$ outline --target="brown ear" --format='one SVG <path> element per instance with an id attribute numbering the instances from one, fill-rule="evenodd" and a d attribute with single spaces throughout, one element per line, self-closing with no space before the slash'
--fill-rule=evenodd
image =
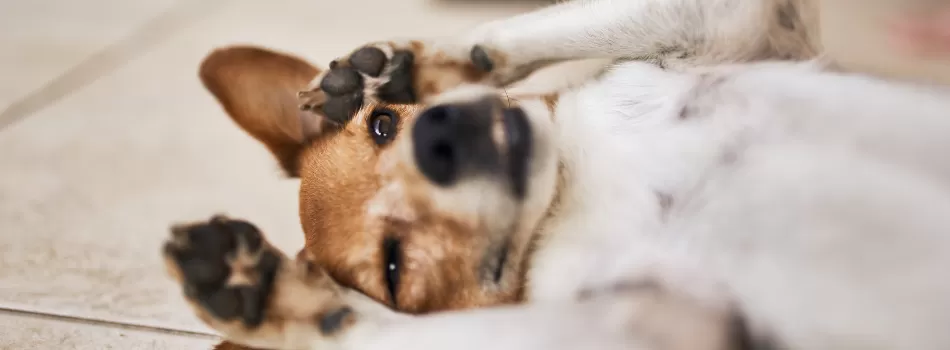
<path id="1" fill-rule="evenodd" d="M 218 49 L 210 53 L 202 62 L 199 74 L 204 85 L 223 107 L 230 117 L 244 130 L 265 145 L 275 156 L 286 173 L 293 178 L 298 176 L 298 157 L 306 142 L 319 133 L 325 118 L 309 111 L 301 111 L 298 105 L 297 93 L 305 89 L 309 82 L 320 72 L 316 67 L 297 57 L 257 47 L 236 46 Z"/>

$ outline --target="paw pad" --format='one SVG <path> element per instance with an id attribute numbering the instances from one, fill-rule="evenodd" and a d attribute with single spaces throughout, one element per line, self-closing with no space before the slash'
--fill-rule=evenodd
<path id="1" fill-rule="evenodd" d="M 274 278 L 281 263 L 281 256 L 266 244 L 259 230 L 253 225 L 245 221 L 215 217 L 209 222 L 176 227 L 172 229 L 172 239 L 165 247 L 165 255 L 178 267 L 187 297 L 217 318 L 223 320 L 239 320 L 248 327 L 255 327 L 263 323 L 266 300 L 272 290 Z"/>
<path id="2" fill-rule="evenodd" d="M 326 95 L 326 99 L 323 104 L 322 108 L 324 115 L 332 121 L 338 124 L 344 124 L 348 122 L 359 109 L 362 105 L 364 96 L 362 91 L 364 84 L 363 77 L 356 69 L 348 67 L 338 67 L 329 71 L 320 83 L 320 88 Z"/>
<path id="3" fill-rule="evenodd" d="M 416 98 L 413 85 L 413 67 L 415 63 L 415 58 L 413 53 L 409 51 L 395 51 L 390 61 L 390 70 L 388 82 L 380 87 L 377 92 L 377 97 L 384 101 L 391 103 L 412 103 L 416 102 Z"/>
<path id="4" fill-rule="evenodd" d="M 380 49 L 375 47 L 365 47 L 358 50 L 352 54 L 349 60 L 350 65 L 360 72 L 371 77 L 379 77 L 383 70 L 387 62 L 386 54 Z"/>
<path id="5" fill-rule="evenodd" d="M 321 100 L 307 99 L 303 102 L 302 109 L 311 110 L 316 107 L 316 102 L 321 103 L 323 115 L 336 123 L 344 124 L 354 117 L 363 104 L 366 97 L 364 92 L 368 84 L 379 84 L 379 86 L 370 86 L 375 88 L 375 97 L 389 103 L 414 103 L 416 99 L 413 83 L 414 54 L 406 50 L 396 50 L 391 57 L 387 57 L 385 52 L 380 48 L 369 46 L 356 51 L 344 62 L 334 61 L 329 71 L 319 83 L 319 89 L 325 93 L 325 99 Z"/>

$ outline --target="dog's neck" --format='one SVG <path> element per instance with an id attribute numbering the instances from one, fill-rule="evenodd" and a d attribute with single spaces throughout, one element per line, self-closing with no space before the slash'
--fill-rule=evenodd
<path id="1" fill-rule="evenodd" d="M 623 120 L 597 120 L 602 114 L 578 103 L 589 100 L 590 95 L 601 94 L 596 85 L 560 93 L 552 119 L 554 124 L 552 132 L 558 160 L 554 194 L 544 214 L 534 226 L 531 239 L 533 246 L 525 256 L 528 288 L 526 295 L 528 299 L 537 301 L 572 297 L 574 286 L 561 286 L 560 283 L 577 282 L 588 273 L 587 269 L 600 264 L 599 260 L 614 252 L 602 244 L 620 246 L 615 235 L 619 232 L 648 234 L 650 230 L 641 230 L 657 222 L 659 207 L 655 192 L 646 186 L 647 182 L 638 178 L 643 173 L 637 167 L 636 154 L 630 154 L 627 147 L 615 147 L 628 143 L 630 135 L 613 128 Z M 554 275 L 579 277 L 575 279 L 554 278 Z M 591 252 L 610 252 L 605 255 Z"/>

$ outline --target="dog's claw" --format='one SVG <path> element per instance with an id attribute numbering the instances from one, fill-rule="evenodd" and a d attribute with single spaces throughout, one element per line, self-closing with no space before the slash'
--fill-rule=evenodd
<path id="1" fill-rule="evenodd" d="M 298 92 L 298 99 L 300 102 L 300 106 L 299 106 L 302 111 L 309 111 L 318 112 L 321 107 L 326 103 L 327 97 L 323 91 L 319 90 L 309 90 L 307 91 L 302 91 Z"/>

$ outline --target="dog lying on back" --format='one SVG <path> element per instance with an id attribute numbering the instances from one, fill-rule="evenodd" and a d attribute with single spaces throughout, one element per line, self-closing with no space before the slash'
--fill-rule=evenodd
<path id="1" fill-rule="evenodd" d="M 288 174 L 301 177 L 300 214 L 308 244 L 294 261 L 275 250 L 252 224 L 223 217 L 175 227 L 164 251 L 169 268 L 202 320 L 236 344 L 271 349 L 928 349 L 950 349 L 950 282 L 942 269 L 950 264 L 950 161 L 942 154 L 950 145 L 950 91 L 831 72 L 816 59 L 817 14 L 810 0 L 604 0 L 567 3 L 480 26 L 463 36 L 436 42 L 383 42 L 366 45 L 322 71 L 297 58 L 257 48 L 239 47 L 214 51 L 201 66 L 202 79 L 233 119 L 270 149 Z M 551 62 L 603 57 L 613 61 L 580 86 L 519 89 L 510 85 Z"/>

